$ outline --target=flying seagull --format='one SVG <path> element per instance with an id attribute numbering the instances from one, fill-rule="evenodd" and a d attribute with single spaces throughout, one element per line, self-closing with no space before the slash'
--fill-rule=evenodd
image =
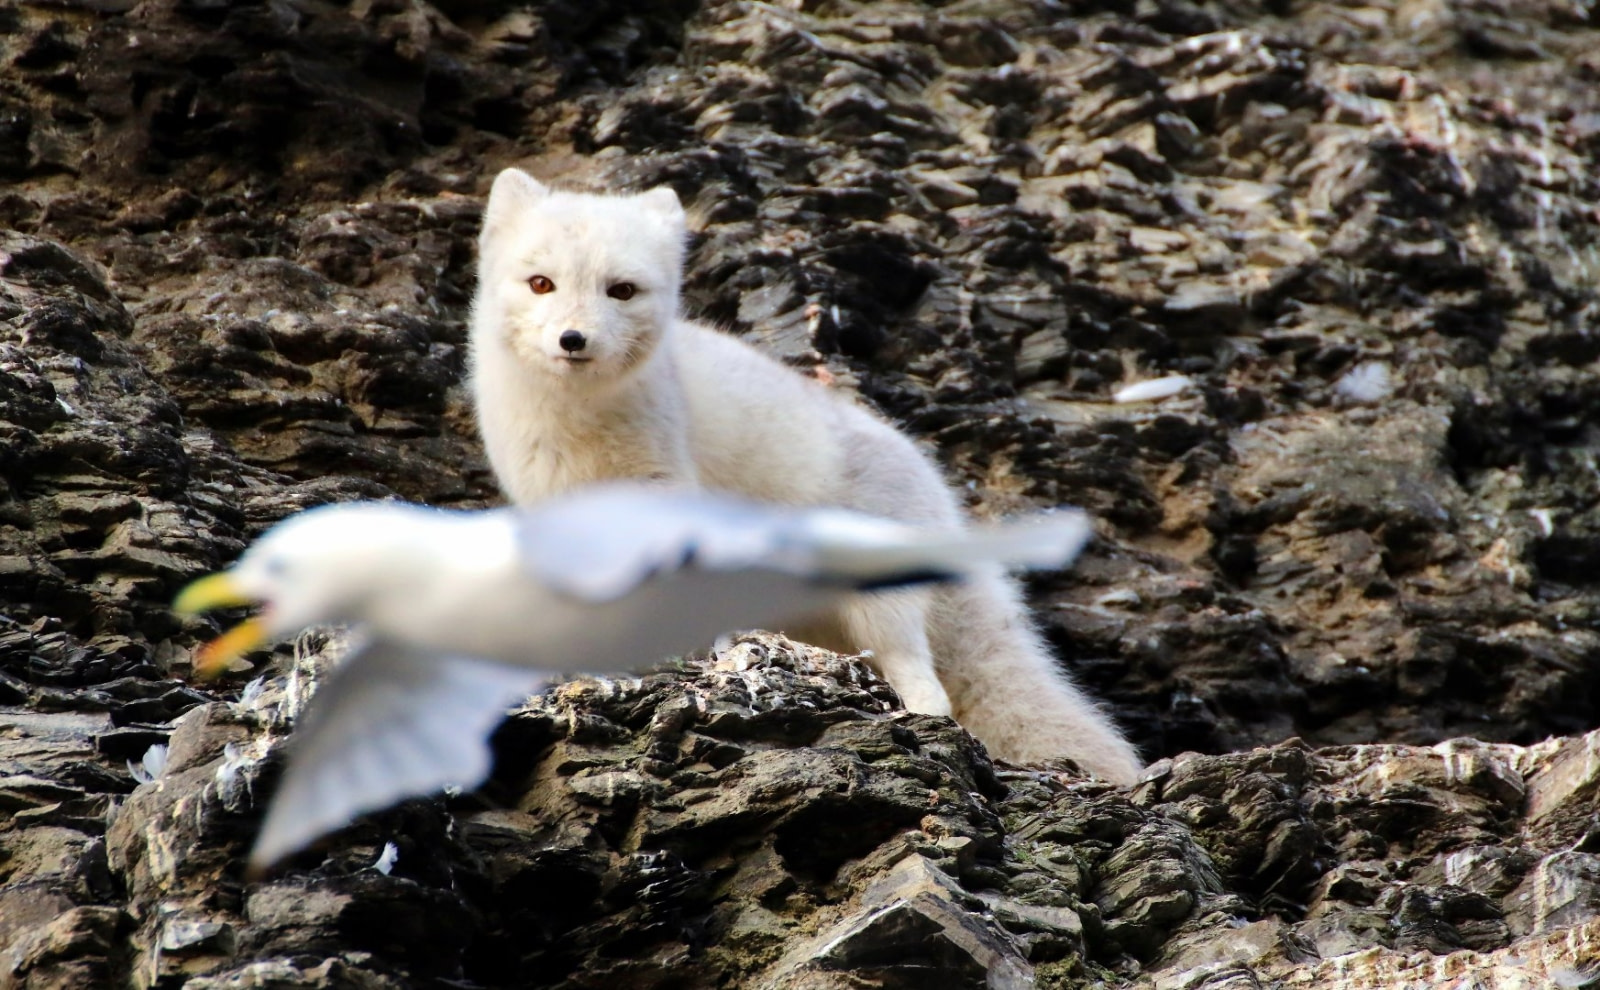
<path id="1" fill-rule="evenodd" d="M 261 605 L 260 611 L 200 650 L 196 672 L 213 677 L 239 655 L 318 623 L 352 624 L 357 643 L 317 692 L 290 741 L 290 759 L 249 861 L 257 872 L 363 813 L 449 786 L 474 787 L 490 770 L 489 736 L 508 708 L 538 689 L 543 671 L 618 672 L 705 647 L 718 635 L 737 629 L 780 629 L 858 592 L 951 579 L 994 564 L 1033 568 L 1062 567 L 1076 556 L 1092 531 L 1085 514 L 1061 509 L 1026 520 L 970 530 L 926 530 L 845 510 L 770 506 L 724 496 L 609 484 L 529 507 L 453 512 L 391 502 L 346 503 L 313 509 L 281 522 L 251 546 L 232 569 L 202 578 L 182 591 L 173 607 L 186 615 L 223 607 Z"/>

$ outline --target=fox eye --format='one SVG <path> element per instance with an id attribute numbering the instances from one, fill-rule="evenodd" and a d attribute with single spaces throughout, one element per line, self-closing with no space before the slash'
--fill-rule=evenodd
<path id="1" fill-rule="evenodd" d="M 618 300 L 625 301 L 634 297 L 638 291 L 636 285 L 630 282 L 619 282 L 608 287 L 606 295 Z"/>
<path id="2" fill-rule="evenodd" d="M 549 278 L 542 275 L 534 275 L 527 281 L 534 294 L 541 295 L 549 293 L 555 290 L 555 283 Z"/>

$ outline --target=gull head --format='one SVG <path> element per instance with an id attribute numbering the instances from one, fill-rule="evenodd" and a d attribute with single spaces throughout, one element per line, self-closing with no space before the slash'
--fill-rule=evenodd
<path id="1" fill-rule="evenodd" d="M 374 598 L 392 593 L 450 551 L 448 535 L 427 523 L 456 514 L 390 503 L 333 504 L 303 512 L 275 526 L 252 545 L 230 569 L 201 578 L 184 588 L 173 604 L 179 614 L 194 615 L 220 608 L 259 606 L 258 613 L 225 632 L 195 655 L 195 671 L 207 679 L 223 672 L 236 657 L 320 623 L 359 622 L 368 617 Z"/>

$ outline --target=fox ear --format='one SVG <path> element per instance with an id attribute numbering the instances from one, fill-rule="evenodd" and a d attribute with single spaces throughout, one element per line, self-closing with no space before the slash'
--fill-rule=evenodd
<path id="1" fill-rule="evenodd" d="M 638 203 L 662 219 L 677 227 L 682 227 L 685 223 L 685 212 L 675 190 L 669 186 L 659 186 L 639 195 L 637 199 Z"/>
<path id="2" fill-rule="evenodd" d="M 480 245 L 486 244 L 497 230 L 503 226 L 507 220 L 521 213 L 550 194 L 550 188 L 519 169 L 507 168 L 497 176 L 492 186 L 484 212 L 479 239 Z"/>

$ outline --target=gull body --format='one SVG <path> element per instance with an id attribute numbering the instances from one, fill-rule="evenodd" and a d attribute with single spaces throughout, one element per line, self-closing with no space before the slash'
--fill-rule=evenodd
<path id="1" fill-rule="evenodd" d="M 262 610 L 199 653 L 195 666 L 203 675 L 215 673 L 237 654 L 318 623 L 349 623 L 359 644 L 322 684 L 291 740 L 290 761 L 250 860 L 262 868 L 358 815 L 407 797 L 480 782 L 489 770 L 488 737 L 507 709 L 539 686 L 539 672 L 632 670 L 709 644 L 721 632 L 754 628 L 782 630 L 852 595 L 984 575 L 992 566 L 1055 567 L 1070 562 L 1090 535 L 1088 520 L 1079 512 L 1058 512 L 1027 522 L 963 531 L 925 529 L 844 510 L 781 508 L 725 497 L 617 484 L 590 489 L 528 508 L 456 513 L 394 503 L 357 503 L 320 508 L 295 516 L 266 533 L 230 570 L 193 583 L 175 603 L 181 613 L 255 602 Z"/>
<path id="2" fill-rule="evenodd" d="M 672 582 L 644 581 L 623 598 L 582 598 L 551 586 L 519 556 L 519 529 L 538 516 L 508 509 L 473 512 L 448 512 L 401 504 L 373 503 L 315 509 L 288 522 L 230 572 L 234 585 L 253 600 L 271 603 L 261 616 L 267 638 L 282 639 L 309 625 L 331 622 L 360 625 L 369 636 L 441 655 L 457 655 L 550 672 L 602 671 L 643 664 L 700 647 L 734 626 L 757 628 L 802 616 L 839 596 L 839 589 L 801 584 L 792 576 L 769 572 L 683 571 Z M 685 600 L 695 600 L 696 608 L 685 611 Z"/>

